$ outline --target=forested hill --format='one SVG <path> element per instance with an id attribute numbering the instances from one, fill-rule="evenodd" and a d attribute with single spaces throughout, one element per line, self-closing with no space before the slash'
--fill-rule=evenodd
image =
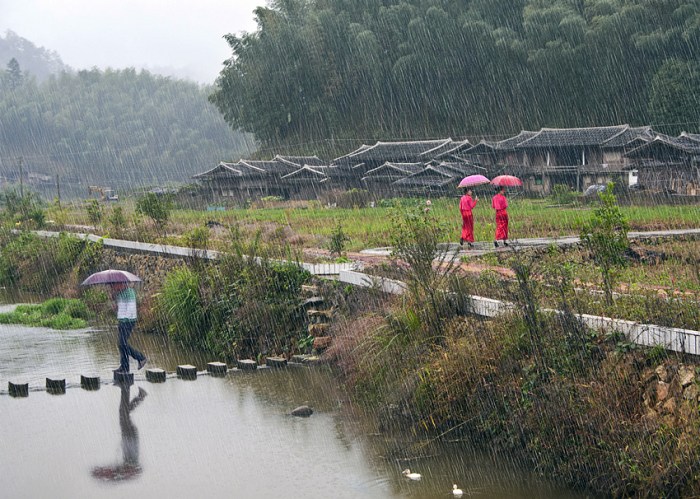
<path id="1" fill-rule="evenodd" d="M 352 147 L 372 139 L 481 136 L 514 134 L 523 129 L 621 124 L 649 124 L 667 133 L 699 129 L 700 75 L 700 2 L 683 0 L 278 0 L 256 10 L 257 32 L 227 36 L 233 54 L 218 81 L 212 100 L 222 110 L 228 122 L 253 133 L 270 148 L 306 143 L 306 152 L 320 153 L 323 144 L 335 149 L 345 140 L 353 138 Z"/>
<path id="2" fill-rule="evenodd" d="M 3 68 L 11 59 L 15 59 L 23 71 L 40 81 L 46 80 L 50 75 L 59 73 L 62 71 L 71 71 L 71 68 L 64 63 L 58 53 L 44 48 L 35 46 L 32 42 L 20 36 L 12 31 L 8 30 L 4 37 L 0 36 L 0 62 Z"/>
<path id="3" fill-rule="evenodd" d="M 62 73 L 38 84 L 31 79 L 13 80 L 8 67 L 3 91 L 0 95 L 0 173 L 11 181 L 17 178 L 19 157 L 22 157 L 24 173 L 32 172 L 50 176 L 52 184 L 56 175 L 61 176 L 62 192 L 87 196 L 87 185 L 103 185 L 121 190 L 177 182 L 189 182 L 192 175 L 216 166 L 221 160 L 234 160 L 249 153 L 248 148 L 253 146 L 250 137 L 232 132 L 216 109 L 207 99 L 210 89 L 191 82 L 171 79 L 132 69 L 100 71 L 96 69 L 74 73 Z"/>

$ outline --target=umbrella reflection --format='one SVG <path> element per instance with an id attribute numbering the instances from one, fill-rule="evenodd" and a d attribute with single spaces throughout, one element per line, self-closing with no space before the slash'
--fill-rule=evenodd
<path id="1" fill-rule="evenodd" d="M 121 463 L 111 466 L 102 466 L 93 468 L 92 475 L 96 478 L 107 481 L 119 481 L 132 479 L 138 477 L 141 473 L 142 469 L 139 462 L 139 438 L 138 431 L 131 419 L 130 414 L 143 400 L 147 394 L 145 390 L 139 387 L 137 396 L 130 400 L 130 385 L 126 384 L 120 384 L 121 396 L 119 410 L 119 415 L 122 443 L 121 442 L 123 459 Z"/>

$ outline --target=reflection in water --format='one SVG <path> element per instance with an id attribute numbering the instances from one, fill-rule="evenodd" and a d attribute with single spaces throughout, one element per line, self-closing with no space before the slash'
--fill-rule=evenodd
<path id="1" fill-rule="evenodd" d="M 137 396 L 132 400 L 130 400 L 130 384 L 124 383 L 119 385 L 121 390 L 121 394 L 119 410 L 119 419 L 121 432 L 123 461 L 116 465 L 111 466 L 95 467 L 92 471 L 92 475 L 96 478 L 108 481 L 119 481 L 131 479 L 138 477 L 142 470 L 139 460 L 139 438 L 138 431 L 131 419 L 130 413 L 141 403 L 147 394 L 143 388 L 139 387 Z"/>

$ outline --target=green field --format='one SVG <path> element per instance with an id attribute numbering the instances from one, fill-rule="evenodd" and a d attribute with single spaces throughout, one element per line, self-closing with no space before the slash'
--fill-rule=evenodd
<path id="1" fill-rule="evenodd" d="M 295 201 L 271 203 L 272 207 L 240 208 L 214 212 L 174 209 L 166 230 L 171 242 L 177 242 L 178 236 L 209 221 L 220 222 L 225 228 L 236 224 L 244 236 L 251 236 L 259 230 L 265 242 L 287 244 L 297 247 L 325 247 L 334 228 L 340 223 L 344 232 L 351 238 L 346 247 L 350 251 L 389 245 L 394 220 L 410 207 L 425 207 L 425 199 L 388 200 L 378 207 L 346 208 L 326 208 L 316 201 Z M 593 205 L 564 207 L 551 205 L 551 200 L 545 199 L 538 200 L 518 198 L 510 200 L 510 239 L 577 235 L 581 224 L 590 217 Z M 621 206 L 622 211 L 627 218 L 633 231 L 692 228 L 700 227 L 700 205 L 657 205 L 653 206 Z M 451 199 L 442 198 L 432 200 L 430 209 L 435 218 L 446 227 L 442 241 L 459 241 L 461 219 L 457 206 L 459 201 L 456 197 Z M 481 198 L 474 212 L 476 241 L 492 241 L 494 229 L 494 213 L 490 206 L 490 198 Z M 89 225 L 84 207 L 76 206 L 61 215 L 64 224 Z M 133 226 L 133 205 L 122 202 L 128 223 Z M 211 236 L 213 244 L 226 237 L 225 231 L 218 231 Z M 109 224 L 104 221 L 94 232 L 109 233 Z M 104 211 L 108 214 L 112 206 L 107 205 Z M 141 224 L 148 225 L 148 220 L 141 220 Z"/>

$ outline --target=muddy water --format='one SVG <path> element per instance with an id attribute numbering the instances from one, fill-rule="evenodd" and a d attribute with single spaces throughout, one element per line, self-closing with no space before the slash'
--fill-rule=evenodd
<path id="1" fill-rule="evenodd" d="M 123 497 L 292 498 L 391 498 L 398 497 L 433 498 L 450 497 L 453 482 L 475 497 L 562 497 L 570 494 L 549 485 L 506 457 L 477 454 L 466 443 L 432 443 L 424 445 L 403 435 L 383 436 L 372 429 L 371 418 L 354 406 L 326 368 L 290 368 L 278 371 L 234 372 L 221 379 L 202 375 L 192 382 L 170 377 L 164 384 L 150 384 L 137 371 L 134 385 L 125 389 L 108 382 L 117 363 L 116 334 L 112 329 L 63 332 L 17 326 L 0 326 L 0 483 L 0 497 L 23 498 L 119 498 Z M 174 347 L 164 338 L 135 335 L 133 343 L 149 356 L 149 365 L 173 371 L 178 364 L 187 363 L 202 367 L 211 360 Z M 43 388 L 47 375 L 65 378 L 69 387 L 63 395 L 49 395 Z M 30 384 L 29 398 L 11 398 L 7 393 L 7 380 L 24 381 Z M 99 374 L 104 382 L 98 391 L 85 391 L 79 387 L 80 374 Z M 306 403 L 316 410 L 310 418 L 289 417 L 289 410 Z M 421 481 L 408 481 L 400 473 L 406 466 L 424 475 Z"/>

